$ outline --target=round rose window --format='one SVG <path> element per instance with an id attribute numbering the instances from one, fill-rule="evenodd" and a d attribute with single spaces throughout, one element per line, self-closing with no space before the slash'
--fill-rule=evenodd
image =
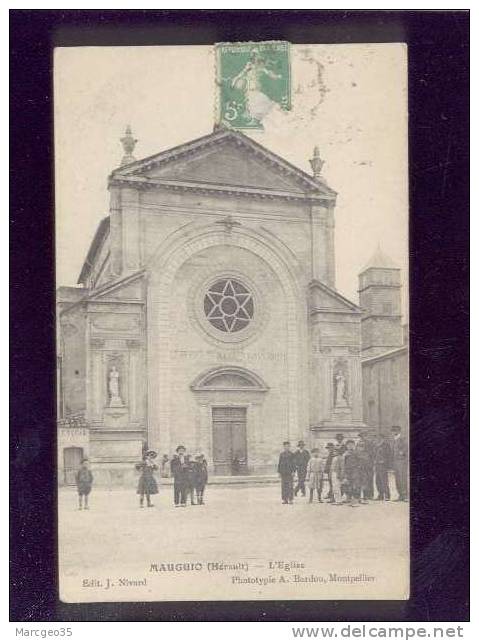
<path id="1" fill-rule="evenodd" d="M 204 310 L 207 320 L 218 330 L 229 333 L 237 332 L 247 327 L 253 318 L 254 312 L 254 306 L 252 294 L 245 286 L 235 279 L 223 279 L 217 281 L 209 287 L 204 299 Z"/>

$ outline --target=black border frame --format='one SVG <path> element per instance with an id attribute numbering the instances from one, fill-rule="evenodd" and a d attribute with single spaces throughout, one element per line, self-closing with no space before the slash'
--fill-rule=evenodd
<path id="1" fill-rule="evenodd" d="M 463 621 L 469 620 L 469 362 L 469 268 L 469 11 L 463 11 L 231 10 L 10 10 L 11 135 L 10 142 L 10 250 L 11 254 L 10 443 L 10 618 L 14 621 Z M 408 43 L 409 75 L 410 206 L 411 470 L 413 479 L 411 511 L 411 599 L 407 601 L 309 601 L 62 604 L 57 596 L 56 519 L 55 362 L 54 329 L 54 214 L 52 56 L 53 46 L 110 45 L 212 44 L 216 41 L 285 39 L 294 43 L 401 42 Z"/>

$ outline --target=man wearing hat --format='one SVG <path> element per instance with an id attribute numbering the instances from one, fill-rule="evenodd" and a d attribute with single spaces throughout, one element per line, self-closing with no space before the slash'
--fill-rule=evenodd
<path id="1" fill-rule="evenodd" d="M 283 504 L 293 504 L 293 477 L 295 470 L 295 456 L 290 449 L 290 441 L 283 441 L 283 451 L 280 453 L 278 465 L 278 472 L 281 478 L 281 495 Z"/>
<path id="2" fill-rule="evenodd" d="M 186 507 L 187 490 L 188 480 L 188 462 L 186 458 L 186 448 L 182 445 L 178 445 L 176 449 L 176 453 L 172 458 L 170 467 L 174 482 L 173 486 L 174 490 L 174 503 L 175 507 Z"/>
<path id="3" fill-rule="evenodd" d="M 294 492 L 295 497 L 301 489 L 302 496 L 305 496 L 306 492 L 305 487 L 305 483 L 307 472 L 308 463 L 310 459 L 310 454 L 306 448 L 305 450 L 305 443 L 301 439 L 298 443 L 298 448 L 294 455 L 294 459 L 297 476 L 297 484 Z"/>
<path id="4" fill-rule="evenodd" d="M 363 430 L 360 435 L 358 443 L 363 449 L 364 475 L 364 498 L 371 501 L 374 497 L 374 461 L 375 445 L 372 434 L 369 430 Z"/>
<path id="5" fill-rule="evenodd" d="M 401 434 L 401 426 L 392 426 L 391 431 L 393 436 L 391 446 L 392 469 L 394 473 L 398 495 L 397 501 L 408 501 L 408 446 L 406 440 Z"/>
<path id="6" fill-rule="evenodd" d="M 344 440 L 344 436 L 343 433 L 339 433 L 335 435 L 336 442 L 332 445 L 338 450 L 341 455 L 345 453 L 347 448 L 346 449 L 346 444 Z"/>

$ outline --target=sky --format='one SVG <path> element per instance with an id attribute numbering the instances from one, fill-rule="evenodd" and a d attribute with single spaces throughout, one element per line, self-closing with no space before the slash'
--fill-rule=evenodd
<path id="1" fill-rule="evenodd" d="M 407 52 L 405 44 L 381 44 L 321 45 L 291 45 L 292 109 L 289 113 L 276 108 L 263 120 L 265 130 L 245 133 L 295 165 L 310 173 L 309 160 L 316 144 L 325 162 L 322 173 L 329 185 L 338 193 L 336 209 L 336 287 L 346 297 L 357 302 L 357 274 L 368 261 L 378 245 L 403 271 L 403 312 L 407 314 L 408 221 L 407 160 Z M 131 125 L 137 144 L 134 157 L 141 159 L 211 132 L 214 126 L 216 93 L 214 48 L 209 46 L 162 47 L 90 47 L 56 48 L 54 60 L 54 81 L 57 285 L 75 285 L 97 225 L 109 212 L 108 174 L 119 165 L 123 152 L 119 141 L 127 124 Z"/>

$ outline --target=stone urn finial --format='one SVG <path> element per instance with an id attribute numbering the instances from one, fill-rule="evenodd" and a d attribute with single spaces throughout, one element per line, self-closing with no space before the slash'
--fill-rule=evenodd
<path id="1" fill-rule="evenodd" d="M 310 161 L 311 166 L 313 171 L 314 178 L 319 178 L 321 173 L 322 168 L 324 164 L 324 160 L 322 160 L 320 156 L 319 147 L 315 145 L 313 153 L 313 157 Z"/>
<path id="2" fill-rule="evenodd" d="M 124 136 L 120 140 L 124 150 L 125 154 L 121 161 L 121 166 L 123 166 L 135 162 L 136 158 L 132 155 L 136 144 L 138 141 L 132 135 L 131 125 L 127 125 Z"/>

